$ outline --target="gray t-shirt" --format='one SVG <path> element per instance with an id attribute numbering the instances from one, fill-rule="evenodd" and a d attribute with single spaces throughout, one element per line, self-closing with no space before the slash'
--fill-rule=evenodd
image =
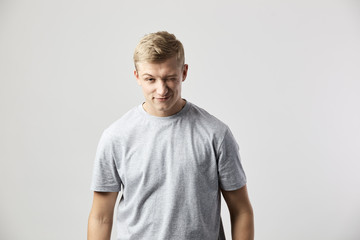
<path id="1" fill-rule="evenodd" d="M 151 239 L 162 240 L 225 240 L 224 232 L 220 215 L 221 209 L 220 187 L 225 190 L 236 190 L 246 185 L 246 177 L 240 161 L 239 148 L 228 126 L 201 108 L 187 101 L 182 110 L 175 114 L 167 117 L 158 117 L 148 114 L 143 108 L 141 104 L 133 108 L 104 130 L 98 145 L 95 161 L 91 190 L 106 192 L 119 192 L 123 185 L 123 193 L 118 207 L 117 218 L 117 240 L 147 240 Z"/>

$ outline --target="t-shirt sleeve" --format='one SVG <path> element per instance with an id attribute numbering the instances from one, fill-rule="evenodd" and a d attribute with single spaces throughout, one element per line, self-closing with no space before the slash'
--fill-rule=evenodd
<path id="1" fill-rule="evenodd" d="M 118 192 L 121 190 L 121 186 L 122 182 L 118 173 L 116 164 L 116 160 L 114 151 L 116 148 L 115 144 L 116 144 L 110 134 L 104 131 L 100 139 L 97 147 L 95 159 L 93 169 L 93 173 L 91 185 L 90 189 L 94 191 L 105 192 Z"/>
<path id="2" fill-rule="evenodd" d="M 242 187 L 246 184 L 247 179 L 241 163 L 241 160 L 239 151 L 239 147 L 232 133 L 228 127 L 227 127 L 223 141 L 221 143 L 218 153 L 218 167 L 219 181 L 220 187 L 224 190 L 229 191 L 236 190 Z"/>

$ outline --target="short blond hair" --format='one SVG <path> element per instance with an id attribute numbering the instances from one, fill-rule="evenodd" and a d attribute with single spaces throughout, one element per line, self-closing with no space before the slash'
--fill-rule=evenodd
<path id="1" fill-rule="evenodd" d="M 182 43 L 176 38 L 174 34 L 171 34 L 166 31 L 159 31 L 159 32 L 147 34 L 142 38 L 136 47 L 133 58 L 134 60 L 135 68 L 137 67 L 137 63 L 140 62 L 159 63 L 163 62 L 172 57 L 176 57 L 177 61 L 180 66 L 184 65 L 185 59 L 184 53 L 184 49 Z"/>

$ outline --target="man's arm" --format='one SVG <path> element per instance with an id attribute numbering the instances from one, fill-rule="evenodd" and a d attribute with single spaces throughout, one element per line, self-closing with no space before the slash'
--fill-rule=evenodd
<path id="1" fill-rule="evenodd" d="M 110 240 L 113 221 L 113 215 L 115 203 L 117 198 L 118 192 L 94 192 L 93 203 L 89 217 L 88 221 L 88 225 L 87 240 Z"/>
<path id="2" fill-rule="evenodd" d="M 228 206 L 231 220 L 231 224 L 232 240 L 254 240 L 254 223 L 253 210 L 250 201 L 248 197 L 247 189 L 246 185 L 238 190 L 232 191 L 227 191 L 220 189 Z"/>

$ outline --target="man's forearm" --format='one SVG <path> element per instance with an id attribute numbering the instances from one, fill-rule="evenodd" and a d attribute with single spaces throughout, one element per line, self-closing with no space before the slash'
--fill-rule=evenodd
<path id="1" fill-rule="evenodd" d="M 253 240 L 254 238 L 254 223 L 253 212 L 244 212 L 236 215 L 231 216 L 231 225 L 232 239 L 235 240 Z"/>
<path id="2" fill-rule="evenodd" d="M 95 218 L 90 216 L 88 222 L 87 240 L 110 240 L 112 227 L 112 218 L 110 221 L 110 219 L 106 221 Z"/>

